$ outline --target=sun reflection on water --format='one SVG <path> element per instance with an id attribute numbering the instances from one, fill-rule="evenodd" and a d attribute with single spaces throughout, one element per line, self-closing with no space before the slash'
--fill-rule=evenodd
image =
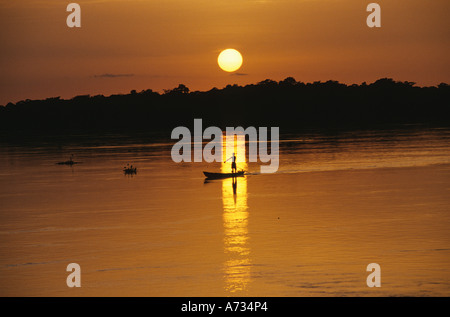
<path id="1" fill-rule="evenodd" d="M 247 181 L 246 177 L 236 177 L 222 180 L 223 219 L 225 239 L 224 237 L 224 251 L 228 259 L 224 264 L 225 282 L 225 291 L 232 293 L 246 291 L 250 278 L 250 249 L 248 245 L 248 215 L 247 192 Z M 247 170 L 247 164 L 245 161 L 245 139 L 237 137 L 234 143 L 234 154 L 236 152 L 237 170 Z M 231 168 L 231 163 L 222 163 L 221 170 L 224 173 L 229 173 Z"/>

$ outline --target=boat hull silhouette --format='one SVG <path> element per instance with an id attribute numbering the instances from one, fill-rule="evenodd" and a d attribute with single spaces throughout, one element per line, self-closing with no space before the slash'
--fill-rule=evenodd
<path id="1" fill-rule="evenodd" d="M 236 177 L 243 177 L 245 173 L 245 171 L 241 171 L 234 173 L 215 173 L 207 172 L 203 171 L 204 174 L 207 179 L 220 179 Z"/>
<path id="2" fill-rule="evenodd" d="M 78 162 L 72 161 L 63 161 L 65 162 L 61 162 L 55 163 L 58 165 L 71 165 L 78 164 Z"/>
<path id="3" fill-rule="evenodd" d="M 137 168 L 126 168 L 123 170 L 125 174 L 136 174 L 137 172 Z"/>

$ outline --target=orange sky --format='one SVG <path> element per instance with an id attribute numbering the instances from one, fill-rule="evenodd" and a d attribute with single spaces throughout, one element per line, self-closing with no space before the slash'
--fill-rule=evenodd
<path id="1" fill-rule="evenodd" d="M 0 0 L 0 35 L 2 44 L 0 51 L 0 105 L 25 99 L 40 99 L 57 96 L 68 98 L 82 94 L 102 94 L 127 93 L 131 90 L 151 89 L 161 91 L 183 83 L 193 90 L 207 90 L 236 83 L 242 85 L 268 79 L 280 80 L 290 76 L 304 82 L 335 80 L 346 83 L 372 82 L 379 78 L 385 77 L 416 82 L 420 85 L 434 85 L 450 81 L 450 41 L 449 26 L 450 0 L 416 0 L 376 1 L 382 8 L 382 28 L 370 29 L 366 24 L 366 6 L 372 1 L 356 0 L 126 0 L 104 0 L 74 1 L 82 6 L 82 28 L 72 30 L 66 26 L 66 6 L 72 1 L 52 0 Z M 217 65 L 217 55 L 225 48 L 237 48 L 244 56 L 244 64 L 237 74 L 224 73 Z"/>

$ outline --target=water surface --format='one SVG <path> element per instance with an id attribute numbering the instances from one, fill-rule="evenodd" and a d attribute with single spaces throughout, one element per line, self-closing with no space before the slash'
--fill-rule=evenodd
<path id="1" fill-rule="evenodd" d="M 276 174 L 260 174 L 257 163 L 239 164 L 251 173 L 243 178 L 205 182 L 202 170 L 224 171 L 230 166 L 217 163 L 174 163 L 170 156 L 172 141 L 111 136 L 103 137 L 84 137 L 81 142 L 24 144 L 2 142 L 0 148 L 0 296 L 450 296 L 450 232 L 450 129 L 406 129 L 401 130 L 354 132 L 329 135 L 317 134 L 283 135 L 280 145 L 280 168 Z M 73 261 L 81 266 L 82 288 L 68 288 L 66 266 Z M 369 288 L 366 283 L 368 263 L 378 263 L 381 267 L 381 288 Z M 138 167 L 137 175 L 124 175 L 121 168 L 128 163 Z M 55 165 L 58 161 L 67 160 L 71 154 L 81 163 L 73 166 Z"/>

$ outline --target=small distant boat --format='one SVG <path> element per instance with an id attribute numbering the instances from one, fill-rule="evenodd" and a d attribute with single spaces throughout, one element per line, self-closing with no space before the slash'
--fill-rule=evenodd
<path id="1" fill-rule="evenodd" d="M 77 164 L 80 162 L 75 162 L 73 159 L 73 154 L 68 161 L 57 162 L 56 164 L 59 165 L 72 165 Z"/>
<path id="2" fill-rule="evenodd" d="M 78 164 L 78 162 L 72 161 L 68 160 L 70 161 L 59 162 L 55 164 L 62 165 L 71 165 Z"/>
<path id="3" fill-rule="evenodd" d="M 123 170 L 125 174 L 136 174 L 137 172 L 137 168 L 126 168 Z"/>
<path id="4" fill-rule="evenodd" d="M 245 171 L 241 171 L 234 173 L 215 173 L 207 172 L 203 171 L 204 174 L 207 179 L 220 179 L 236 177 L 243 177 L 245 173 Z"/>
<path id="5" fill-rule="evenodd" d="M 129 166 L 127 164 L 127 167 L 123 167 L 125 168 L 123 170 L 125 174 L 136 174 L 137 172 L 137 168 L 132 166 L 133 165 Z"/>

